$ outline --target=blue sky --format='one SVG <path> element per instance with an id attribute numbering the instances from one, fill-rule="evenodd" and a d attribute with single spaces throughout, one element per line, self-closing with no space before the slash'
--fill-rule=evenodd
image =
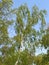
<path id="1" fill-rule="evenodd" d="M 46 21 L 48 25 L 49 21 L 49 0 L 13 0 L 14 4 L 15 9 L 16 8 L 25 3 L 26 3 L 31 10 L 32 6 L 37 5 L 39 9 L 45 9 L 47 12 Z"/>
<path id="2" fill-rule="evenodd" d="M 48 25 L 49 25 L 48 22 L 49 24 L 49 0 L 13 0 L 14 4 L 13 5 L 14 8 L 17 8 L 21 5 L 25 3 L 28 5 L 29 9 L 30 9 L 35 5 L 37 5 L 39 9 L 45 9 L 47 12 L 47 16 L 45 18 Z M 15 31 L 14 33 L 12 26 L 10 30 L 9 29 L 10 33 L 10 35 L 12 38 L 14 34 L 15 36 Z M 40 28 L 39 27 L 39 25 L 37 25 L 36 29 Z M 11 31 L 11 29 L 12 29 L 12 30 Z M 12 33 L 12 34 L 11 35 L 11 33 Z"/>

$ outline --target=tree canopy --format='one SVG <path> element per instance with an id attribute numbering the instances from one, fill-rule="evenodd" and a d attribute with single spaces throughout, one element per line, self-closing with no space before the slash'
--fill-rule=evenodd
<path id="1" fill-rule="evenodd" d="M 14 1 L 10 0 L 5 1 L 7 0 L 1 0 L 0 3 L 0 65 L 35 65 L 33 64 L 38 65 L 48 65 L 49 63 L 49 28 L 44 27 L 46 26 L 46 24 L 45 17 L 47 13 L 46 10 L 39 10 L 39 9 L 36 5 L 32 7 L 34 8 L 31 9 L 31 12 L 30 10 L 26 4 L 19 6 L 21 7 L 15 8 L 17 9 L 12 8 L 13 4 L 13 2 Z M 46 54 L 42 53 L 44 54 L 40 54 L 36 56 L 35 51 L 36 53 L 36 48 L 39 48 L 40 46 L 43 50 L 43 46 L 46 50 L 47 48 L 47 52 Z M 12 31 L 15 31 L 15 36 L 11 37 L 9 35 L 10 30 L 8 33 L 9 26 L 10 27 L 13 26 L 14 30 Z M 35 30 L 37 29 L 35 28 L 37 24 L 39 24 L 40 21 L 40 26 L 39 30 Z M 14 20 L 13 18 L 14 15 Z M 40 52 L 40 49 L 39 50 Z"/>

